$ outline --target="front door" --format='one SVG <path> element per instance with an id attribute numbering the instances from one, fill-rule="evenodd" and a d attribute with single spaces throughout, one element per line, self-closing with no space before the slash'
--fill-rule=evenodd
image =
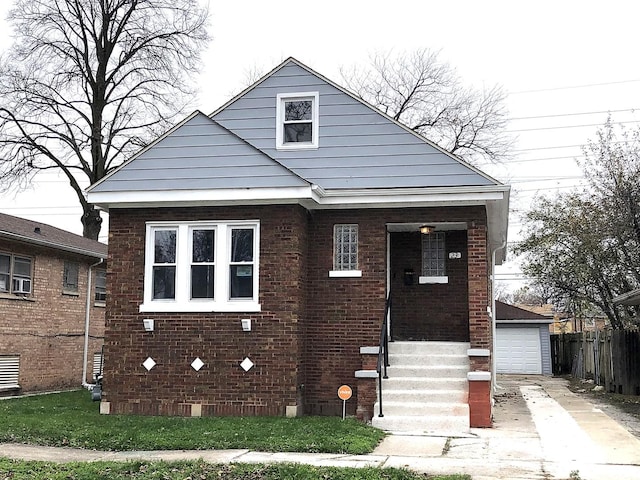
<path id="1" fill-rule="evenodd" d="M 468 278 L 466 256 L 467 235 L 465 230 L 437 231 L 427 235 L 415 231 L 389 231 L 389 286 L 392 298 L 391 319 L 391 339 L 398 341 L 444 341 L 467 342 L 469 338 Z"/>

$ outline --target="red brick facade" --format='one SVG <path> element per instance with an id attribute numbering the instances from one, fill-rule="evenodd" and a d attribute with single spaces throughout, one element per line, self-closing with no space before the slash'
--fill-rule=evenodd
<path id="1" fill-rule="evenodd" d="M 484 207 L 421 208 L 307 211 L 298 205 L 258 206 L 134 209 L 110 209 L 108 295 L 105 359 L 104 403 L 110 413 L 130 413 L 192 415 L 284 415 L 288 407 L 296 407 L 298 413 L 340 415 L 342 404 L 337 397 L 337 388 L 344 383 L 354 387 L 354 400 L 347 403 L 347 414 L 355 414 L 358 394 L 353 372 L 361 368 L 360 346 L 377 345 L 389 275 L 387 263 L 387 223 L 456 222 L 466 224 L 468 230 L 447 232 L 448 251 L 461 251 L 463 257 L 450 265 L 451 281 L 449 285 L 423 286 L 426 294 L 418 293 L 411 297 L 433 312 L 420 324 L 429 339 L 448 338 L 471 342 L 474 347 L 489 348 L 492 333 L 488 316 L 486 222 Z M 260 244 L 259 313 L 139 313 L 143 297 L 145 236 L 145 221 L 260 220 Z M 334 224 L 358 224 L 358 259 L 361 278 L 329 278 L 333 266 L 333 238 Z M 392 233 L 392 258 L 403 242 L 412 240 Z M 145 333 L 142 319 L 154 318 L 156 330 Z M 247 373 L 238 365 L 247 356 L 256 364 Z M 198 356 L 206 364 L 198 373 L 189 365 Z M 252 332 L 242 332 L 240 319 L 251 318 Z M 158 364 L 149 372 L 141 364 L 150 356 Z M 404 269 L 400 253 L 391 264 Z M 420 251 L 419 244 L 416 252 L 407 252 L 413 262 Z M 408 313 L 411 301 L 399 302 Z M 449 324 L 446 335 L 441 323 Z"/>
<path id="2" fill-rule="evenodd" d="M 82 380 L 88 268 L 97 260 L 53 249 L 0 239 L 0 253 L 13 254 L 30 258 L 32 262 L 32 293 L 24 296 L 0 293 L 0 355 L 20 356 L 19 376 L 20 392 L 44 391 L 81 386 Z M 105 306 L 95 306 L 95 280 L 92 280 L 90 309 L 90 335 L 86 382 L 93 382 L 93 353 L 101 351 L 104 333 Z M 63 274 L 65 261 L 79 262 L 78 294 L 63 293 Z"/>

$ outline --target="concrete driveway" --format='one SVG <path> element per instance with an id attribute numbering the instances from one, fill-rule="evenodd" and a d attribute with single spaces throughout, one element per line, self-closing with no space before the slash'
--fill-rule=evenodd
<path id="1" fill-rule="evenodd" d="M 640 440 L 603 412 L 567 388 L 568 383 L 565 379 L 537 376 L 498 376 L 498 390 L 494 412 L 494 429 L 472 429 L 472 435 L 467 438 L 408 437 L 394 436 L 386 438 L 374 453 L 391 455 L 385 466 L 403 466 L 430 473 L 468 473 L 475 479 L 565 479 L 572 478 L 586 480 L 605 480 L 640 479 Z"/>

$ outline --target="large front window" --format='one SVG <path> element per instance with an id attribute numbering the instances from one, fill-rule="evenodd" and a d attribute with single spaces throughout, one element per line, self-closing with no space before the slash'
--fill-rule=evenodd
<path id="1" fill-rule="evenodd" d="M 144 302 L 139 309 L 144 312 L 160 311 L 259 311 L 258 296 L 258 277 L 259 225 L 257 221 L 228 222 L 148 223 L 145 262 L 145 283 Z"/>
<path id="2" fill-rule="evenodd" d="M 24 295 L 32 293 L 32 262 L 30 258 L 7 254 L 0 253 L 0 293 L 8 293 Z"/>

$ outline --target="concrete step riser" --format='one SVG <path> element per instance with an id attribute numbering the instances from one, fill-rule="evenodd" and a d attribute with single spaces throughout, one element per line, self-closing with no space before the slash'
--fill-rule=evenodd
<path id="1" fill-rule="evenodd" d="M 465 390 L 454 391 L 450 390 L 422 391 L 390 390 L 383 389 L 383 402 L 416 403 L 442 403 L 446 402 L 451 403 L 461 403 L 466 404 L 468 401 L 468 392 Z"/>
<path id="2" fill-rule="evenodd" d="M 467 355 L 432 355 L 410 354 L 389 354 L 389 362 L 391 366 L 405 366 L 409 365 L 432 366 L 463 366 L 469 369 L 469 359 Z"/>
<path id="3" fill-rule="evenodd" d="M 383 398 L 383 411 L 384 415 L 395 416 L 460 416 L 466 418 L 469 416 L 469 406 L 466 404 L 445 404 L 423 403 L 414 403 L 410 405 L 396 402 L 384 402 Z M 379 403 L 374 404 L 374 414 L 376 417 L 379 413 Z"/>
<path id="4" fill-rule="evenodd" d="M 431 378 L 391 377 L 387 379 L 383 379 L 383 393 L 388 390 L 420 390 L 424 391 L 447 390 L 468 391 L 468 382 L 466 378 Z"/>
<path id="5" fill-rule="evenodd" d="M 375 416 L 372 419 L 372 426 L 394 432 L 415 432 L 441 434 L 445 435 L 450 434 L 454 435 L 469 431 L 469 421 L 468 417 L 457 416 L 443 417 L 417 417 L 395 416 L 389 416 L 385 414 L 384 418 Z"/>
<path id="6" fill-rule="evenodd" d="M 400 366 L 393 364 L 387 368 L 387 373 L 390 378 L 402 377 L 425 378 L 441 379 L 448 378 L 466 379 L 467 373 L 470 370 L 465 366 Z"/>
<path id="7" fill-rule="evenodd" d="M 400 353 L 404 354 L 445 355 L 466 355 L 467 351 L 470 347 L 468 343 L 431 342 L 389 342 L 389 352 L 392 354 Z"/>

